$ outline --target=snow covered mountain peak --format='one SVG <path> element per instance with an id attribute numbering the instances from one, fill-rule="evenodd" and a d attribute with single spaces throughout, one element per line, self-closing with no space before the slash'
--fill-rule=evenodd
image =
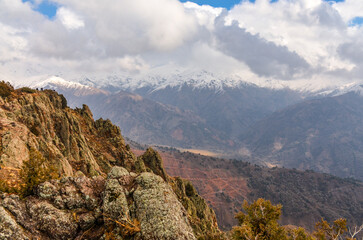
<path id="1" fill-rule="evenodd" d="M 42 88 L 47 86 L 62 87 L 72 89 L 91 89 L 91 87 L 81 84 L 77 82 L 68 81 L 62 78 L 55 76 L 53 76 L 41 82 L 35 84 L 30 87 L 37 88 Z"/>
<path id="2" fill-rule="evenodd" d="M 311 80 L 307 79 L 286 81 L 288 80 L 261 79 L 252 81 L 240 74 L 224 74 L 201 70 L 193 70 L 177 69 L 165 71 L 162 69 L 157 69 L 146 74 L 132 75 L 113 73 L 107 76 L 103 75 L 75 76 L 70 78 L 54 76 L 42 78 L 46 80 L 27 85 L 34 88 L 50 88 L 55 90 L 66 89 L 71 89 L 78 92 L 83 95 L 90 93 L 94 94 L 100 91 L 104 93 L 111 92 L 116 92 L 122 90 L 133 92 L 139 89 L 144 89 L 148 91 L 156 91 L 170 87 L 181 89 L 184 85 L 195 89 L 211 89 L 217 92 L 223 91 L 227 88 L 238 88 L 251 87 L 264 88 L 276 90 L 288 89 L 302 93 L 304 95 L 311 95 L 330 96 L 343 94 L 351 91 L 362 92 L 361 82 L 354 80 L 350 82 L 339 82 L 319 81 L 316 79 Z"/>
<path id="3" fill-rule="evenodd" d="M 83 84 L 106 89 L 112 88 L 132 91 L 136 89 L 147 88 L 154 90 L 159 90 L 168 87 L 181 87 L 186 85 L 195 88 L 205 88 L 212 89 L 216 91 L 222 91 L 226 87 L 239 87 L 247 85 L 256 85 L 254 84 L 243 81 L 241 77 L 237 76 L 224 76 L 203 70 L 201 71 L 176 71 L 172 73 L 161 74 L 157 73 L 153 74 L 132 76 L 112 75 L 105 78 L 103 77 L 98 78 L 96 77 L 85 77 L 78 81 Z"/>
<path id="4" fill-rule="evenodd" d="M 79 95 L 77 96 L 84 95 L 96 94 L 99 93 L 108 94 L 106 91 L 102 90 L 89 86 L 77 82 L 69 81 L 68 81 L 60 77 L 54 76 L 51 77 L 38 83 L 32 85 L 29 87 L 36 88 L 46 88 L 56 90 L 56 91 L 63 90 L 73 91 L 74 95 Z"/>

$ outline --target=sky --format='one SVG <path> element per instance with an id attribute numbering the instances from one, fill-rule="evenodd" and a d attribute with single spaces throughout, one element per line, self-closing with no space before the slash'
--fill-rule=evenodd
<path id="1" fill-rule="evenodd" d="M 206 70 L 225 76 L 239 75 L 244 81 L 257 82 L 276 81 L 312 85 L 344 84 L 352 82 L 362 82 L 363 70 L 363 2 L 359 0 L 341 0 L 337 1 L 317 0 L 296 0 L 214 1 L 142 0 L 90 0 L 86 1 L 70 0 L 0 0 L 0 78 L 14 82 L 18 81 L 24 83 L 43 80 L 50 76 L 57 75 L 71 79 L 78 79 L 84 77 L 104 78 L 111 75 L 133 75 L 162 74 L 179 70 Z"/>

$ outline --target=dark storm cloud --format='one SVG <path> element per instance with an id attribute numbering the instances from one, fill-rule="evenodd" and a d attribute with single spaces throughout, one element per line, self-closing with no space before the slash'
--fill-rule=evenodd
<path id="1" fill-rule="evenodd" d="M 285 79 L 290 79 L 297 75 L 301 76 L 303 74 L 307 73 L 310 69 L 309 64 L 301 57 L 297 53 L 289 51 L 286 47 L 277 45 L 262 38 L 258 35 L 254 35 L 239 27 L 237 22 L 233 22 L 231 26 L 225 26 L 223 13 L 219 18 L 216 19 L 216 29 L 215 33 L 219 50 L 232 57 L 246 63 L 252 71 L 261 76 L 274 77 Z"/>

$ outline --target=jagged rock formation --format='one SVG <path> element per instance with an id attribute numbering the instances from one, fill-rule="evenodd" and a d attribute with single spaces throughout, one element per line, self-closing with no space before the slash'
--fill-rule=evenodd
<path id="1" fill-rule="evenodd" d="M 165 173 L 160 156 L 150 148 L 138 159 L 125 144 L 119 129 L 108 120 L 93 120 L 92 114 L 85 104 L 82 109 L 72 109 L 68 108 L 64 97 L 53 91 L 37 91 L 20 89 L 0 98 L 0 135 L 1 139 L 0 164 L 0 182 L 7 184 L 15 183 L 19 186 L 24 185 L 21 169 L 28 160 L 32 150 L 40 153 L 61 174 L 61 178 L 47 181 L 33 188 L 30 196 L 19 196 L 15 194 L 0 193 L 0 239 L 152 239 L 223 239 L 223 235 L 218 229 L 214 213 L 197 193 L 190 183 L 179 178 L 171 178 Z"/>
<path id="2" fill-rule="evenodd" d="M 130 170 L 134 167 L 135 158 L 131 152 L 127 150 L 119 128 L 115 126 L 108 120 L 100 119 L 94 122 L 92 114 L 85 104 L 82 109 L 73 110 L 66 107 L 66 102 L 65 98 L 53 91 L 48 90 L 43 92 L 36 92 L 31 94 L 19 92 L 5 99 L 0 98 L 0 132 L 2 148 L 0 160 L 5 167 L 21 168 L 23 162 L 28 159 L 30 147 L 39 151 L 47 158 L 51 160 L 59 169 L 63 173 L 68 176 L 72 176 L 78 170 L 90 176 L 99 175 L 110 170 L 113 164 L 120 164 Z"/>

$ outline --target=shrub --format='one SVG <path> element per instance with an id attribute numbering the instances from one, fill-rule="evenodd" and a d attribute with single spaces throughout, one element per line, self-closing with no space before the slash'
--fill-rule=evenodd
<path id="1" fill-rule="evenodd" d="M 353 229 L 349 229 L 346 224 L 347 223 L 346 219 L 339 219 L 335 221 L 331 225 L 323 219 L 316 224 L 316 231 L 312 234 L 307 233 L 305 229 L 300 227 L 298 228 L 290 229 L 279 225 L 278 220 L 281 214 L 282 205 L 273 206 L 270 201 L 260 198 L 250 205 L 245 201 L 243 205 L 244 212 L 240 212 L 236 216 L 239 222 L 239 226 L 234 227 L 232 231 L 233 240 L 248 240 L 252 239 L 257 240 L 356 240 L 358 235 L 363 231 L 363 224 L 359 227 L 357 226 Z"/>
<path id="2" fill-rule="evenodd" d="M 35 187 L 40 184 L 51 179 L 55 179 L 59 178 L 59 174 L 57 168 L 44 158 L 41 153 L 33 149 L 30 149 L 29 156 L 29 160 L 24 163 L 20 175 L 23 183 L 21 191 L 21 194 L 23 197 L 32 194 Z"/>
<path id="3" fill-rule="evenodd" d="M 250 205 L 246 200 L 243 205 L 244 212 L 239 212 L 236 216 L 239 222 L 239 226 L 233 228 L 233 238 L 236 239 L 246 240 L 249 239 L 259 239 L 280 240 L 287 239 L 285 229 L 278 224 L 278 220 L 281 214 L 281 205 L 273 206 L 270 201 L 260 198 Z"/>
<path id="4" fill-rule="evenodd" d="M 63 94 L 59 94 L 59 95 L 61 99 L 61 103 L 62 109 L 65 109 L 67 106 L 67 101 Z"/>
<path id="5" fill-rule="evenodd" d="M 28 87 L 23 87 L 17 90 L 21 91 L 19 92 L 30 93 L 34 93 L 37 91 Z"/>
<path id="6" fill-rule="evenodd" d="M 14 89 L 9 82 L 1 81 L 0 84 L 0 96 L 4 98 L 9 97 L 14 90 Z"/>
<path id="7" fill-rule="evenodd" d="M 331 225 L 326 221 L 324 219 L 320 219 L 322 220 L 316 224 L 316 230 L 314 234 L 318 240 L 330 240 L 341 239 L 345 232 L 347 232 L 346 219 L 338 219 Z M 346 238 L 348 240 L 353 238 Z"/>

